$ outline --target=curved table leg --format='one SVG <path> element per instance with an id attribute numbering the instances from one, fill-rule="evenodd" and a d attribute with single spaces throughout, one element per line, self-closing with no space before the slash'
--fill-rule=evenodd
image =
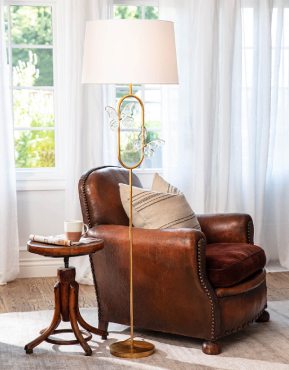
<path id="1" fill-rule="evenodd" d="M 41 335 L 32 341 L 30 343 L 26 344 L 24 348 L 27 354 L 29 354 L 33 353 L 33 348 L 35 347 L 48 338 L 58 326 L 61 321 L 60 310 L 60 284 L 58 281 L 54 287 L 55 302 L 55 306 L 54 315 L 51 323 L 49 327 L 44 330 Z"/>
<path id="2" fill-rule="evenodd" d="M 72 285 L 74 285 L 75 293 L 75 304 L 76 318 L 78 322 L 83 328 L 92 333 L 98 335 L 108 338 L 107 337 L 108 334 L 106 330 L 102 330 L 94 327 L 87 323 L 82 316 L 80 312 L 78 303 L 79 289 L 79 285 L 76 283 Z"/>
<path id="3" fill-rule="evenodd" d="M 80 313 L 79 308 L 77 308 L 77 310 L 76 314 L 77 320 L 82 327 L 88 331 L 94 334 L 99 335 L 103 338 L 101 339 L 107 339 L 108 332 L 104 330 L 102 330 L 98 328 L 96 328 L 87 323 L 83 318 Z"/>
<path id="4" fill-rule="evenodd" d="M 78 296 L 78 284 L 76 283 L 71 283 L 70 286 L 69 307 L 69 312 L 71 324 L 74 333 L 77 339 L 85 352 L 86 356 L 90 356 L 92 354 L 92 350 L 83 337 L 77 323 L 77 318 Z"/>
<path id="5" fill-rule="evenodd" d="M 99 335 L 103 337 L 107 337 L 108 334 L 107 331 L 96 328 L 87 323 L 82 316 L 79 309 L 78 300 L 78 294 L 79 286 L 75 284 L 75 288 L 76 292 L 75 291 L 76 297 L 76 306 L 75 304 L 76 317 L 79 324 L 85 329 L 90 332 L 94 334 Z"/>

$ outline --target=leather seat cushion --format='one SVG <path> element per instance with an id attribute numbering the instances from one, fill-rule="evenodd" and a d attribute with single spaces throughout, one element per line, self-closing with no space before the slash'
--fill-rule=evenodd
<path id="1" fill-rule="evenodd" d="M 215 244 L 208 244 L 206 250 L 206 260 L 207 272 L 209 279 L 214 287 L 227 287 L 235 285 L 241 282 L 258 271 L 263 269 L 267 260 L 263 249 L 255 245 L 240 243 L 217 243 Z"/>

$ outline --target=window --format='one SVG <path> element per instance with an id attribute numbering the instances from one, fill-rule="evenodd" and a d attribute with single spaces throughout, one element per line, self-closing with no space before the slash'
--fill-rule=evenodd
<path id="1" fill-rule="evenodd" d="M 51 2 L 41 2 L 40 6 L 36 2 L 8 1 L 5 11 L 5 23 L 7 46 L 7 54 L 9 62 L 11 78 L 11 90 L 13 106 L 14 137 L 15 143 L 15 167 L 20 170 L 37 169 L 52 169 L 56 168 L 55 121 L 54 103 L 53 50 L 53 7 Z"/>
<path id="2" fill-rule="evenodd" d="M 161 138 L 162 127 L 161 122 L 161 91 L 159 85 L 133 85 L 133 93 L 140 97 L 143 101 L 145 106 L 145 124 L 147 131 L 147 142 Z M 156 6 L 156 2 L 146 1 L 131 1 L 115 0 L 113 8 L 113 19 L 158 19 L 158 7 Z M 162 149 L 160 148 L 154 152 L 153 156 L 144 160 L 141 166 L 142 169 L 155 168 L 162 168 Z M 120 84 L 115 87 L 115 93 L 116 105 L 119 98 L 128 93 L 128 85 L 121 86 Z M 126 162 L 134 162 L 134 158 L 126 158 Z M 129 149 L 130 142 L 127 142 L 127 149 Z M 132 156 L 135 154 L 128 154 L 128 156 Z"/>

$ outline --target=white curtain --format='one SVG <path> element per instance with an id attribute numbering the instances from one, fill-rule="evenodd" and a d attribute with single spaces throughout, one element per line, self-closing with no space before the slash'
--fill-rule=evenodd
<path id="1" fill-rule="evenodd" d="M 17 215 L 16 184 L 15 174 L 13 134 L 13 129 L 11 109 L 9 81 L 8 83 L 9 70 L 6 59 L 6 54 L 4 38 L 4 26 L 3 15 L 4 5 L 3 0 L 0 0 L 0 82 L 0 285 L 5 284 L 9 281 L 15 279 L 19 271 L 19 243 L 18 238 Z"/>
<path id="2" fill-rule="evenodd" d="M 60 118 L 65 124 L 65 133 L 67 145 L 66 156 L 66 175 L 67 179 L 66 192 L 66 219 L 82 219 L 78 193 L 78 182 L 82 174 L 90 169 L 110 162 L 113 155 L 109 143 L 113 134 L 105 124 L 104 109 L 108 99 L 109 92 L 104 87 L 95 85 L 82 85 L 81 80 L 84 34 L 86 21 L 96 19 L 109 18 L 112 7 L 110 0 L 65 0 L 58 2 L 59 22 L 58 26 L 61 30 L 58 48 L 58 59 L 60 63 L 60 81 L 61 97 Z M 77 280 L 83 283 L 92 283 L 89 260 L 87 256 L 73 259 L 72 264 L 76 266 L 77 274 Z"/>
<path id="3" fill-rule="evenodd" d="M 195 212 L 247 212 L 253 216 L 255 227 L 255 241 L 264 247 L 268 260 L 278 259 L 283 266 L 289 267 L 289 230 L 288 226 L 289 212 L 289 148 L 288 144 L 289 132 L 289 50 L 289 15 L 288 2 L 283 0 L 276 1 L 264 0 L 247 1 L 239 0 L 221 0 L 217 1 L 205 0 L 160 0 L 160 18 L 175 21 L 176 38 L 180 84 L 176 87 L 163 88 L 164 132 L 166 141 L 164 157 L 166 176 L 185 192 Z"/>

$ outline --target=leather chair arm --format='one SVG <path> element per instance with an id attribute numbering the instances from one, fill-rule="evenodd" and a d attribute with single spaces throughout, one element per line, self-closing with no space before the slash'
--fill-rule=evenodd
<path id="1" fill-rule="evenodd" d="M 202 338 L 210 338 L 219 332 L 219 315 L 217 299 L 215 292 L 207 277 L 205 252 L 206 246 L 205 235 L 200 231 L 189 229 L 172 229 L 158 230 L 134 228 L 133 233 L 134 301 L 135 320 L 138 326 L 150 329 L 172 332 L 179 334 L 186 335 L 194 330 L 195 336 Z M 114 225 L 100 225 L 92 227 L 87 235 L 104 239 L 105 245 L 103 249 L 91 256 L 92 267 L 97 294 L 101 321 L 110 321 L 125 324 L 129 324 L 129 245 L 128 226 Z M 176 316 L 176 312 L 182 312 L 182 317 Z M 149 310 L 143 309 L 150 306 Z M 205 328 L 203 322 L 207 323 Z"/>
<path id="2" fill-rule="evenodd" d="M 247 214 L 229 213 L 227 214 L 211 214 L 197 215 L 202 231 L 205 235 L 208 243 L 248 243 L 253 244 L 254 236 L 254 228 L 252 219 L 250 215 Z"/>
<path id="3" fill-rule="evenodd" d="M 190 267 L 196 275 L 196 280 L 200 280 L 197 274 L 198 266 L 203 277 L 206 273 L 205 263 L 206 259 L 205 252 L 205 235 L 200 231 L 186 228 L 180 229 L 151 229 L 133 228 L 133 239 L 134 257 L 136 258 L 145 256 L 154 261 L 159 258 L 162 260 L 162 264 L 166 264 L 179 263 L 180 268 Z M 116 225 L 97 225 L 88 230 L 87 235 L 93 237 L 104 239 L 105 243 L 122 249 L 126 255 L 129 242 L 128 226 Z"/>

